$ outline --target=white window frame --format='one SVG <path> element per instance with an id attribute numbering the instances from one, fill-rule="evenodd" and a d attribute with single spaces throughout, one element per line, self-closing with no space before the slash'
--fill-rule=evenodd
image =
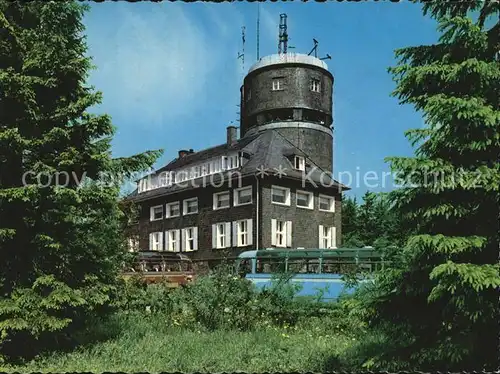
<path id="1" fill-rule="evenodd" d="M 302 156 L 295 156 L 294 159 L 294 168 L 297 170 L 305 171 L 305 158 Z"/>
<path id="2" fill-rule="evenodd" d="M 222 161 L 220 160 L 215 160 L 217 161 L 212 161 L 212 169 L 214 174 L 219 173 L 222 171 Z"/>
<path id="3" fill-rule="evenodd" d="M 291 193 L 289 188 L 284 187 L 280 186 L 272 185 L 271 188 L 271 203 L 274 204 L 279 205 L 290 206 L 291 204 Z M 285 192 L 285 202 L 278 202 L 273 200 L 273 189 L 282 190 Z"/>
<path id="4" fill-rule="evenodd" d="M 224 191 L 222 192 L 214 193 L 213 196 L 213 210 L 218 210 L 230 208 L 230 191 Z M 217 206 L 218 198 L 223 195 L 227 195 L 228 197 L 228 204 L 227 206 L 219 207 Z"/>
<path id="5" fill-rule="evenodd" d="M 336 227 L 334 226 L 329 227 L 321 225 L 319 225 L 319 248 L 322 249 L 335 249 L 336 247 Z M 325 236 L 325 229 L 327 230 L 327 234 Z"/>
<path id="6" fill-rule="evenodd" d="M 153 232 L 149 234 L 149 247 L 150 251 L 163 251 L 163 233 L 161 232 Z"/>
<path id="7" fill-rule="evenodd" d="M 173 230 L 169 230 L 165 232 L 166 240 L 165 250 L 167 251 L 174 252 L 180 252 L 181 244 L 180 231 L 179 229 L 175 229 Z M 172 244 L 176 244 L 173 247 Z"/>
<path id="8" fill-rule="evenodd" d="M 176 202 L 167 203 L 165 206 L 165 218 L 170 218 L 179 217 L 180 215 L 180 209 L 181 209 L 180 205 L 180 201 L 174 201 Z M 176 203 L 178 206 L 178 214 L 176 215 L 171 215 L 171 206 L 175 205 Z"/>
<path id="9" fill-rule="evenodd" d="M 197 214 L 199 209 L 198 208 L 198 199 L 196 196 L 195 198 L 191 198 L 183 200 L 183 215 L 186 215 Z M 188 213 L 187 210 L 188 203 L 192 201 L 196 201 L 196 210 L 197 211 Z"/>
<path id="10" fill-rule="evenodd" d="M 163 219 L 164 217 L 163 205 L 158 205 L 156 206 L 152 206 L 150 209 L 150 221 L 158 221 Z M 161 208 L 161 217 L 159 218 L 154 218 L 154 210 L 157 208 Z"/>
<path id="11" fill-rule="evenodd" d="M 283 90 L 283 78 L 279 77 L 275 77 L 277 78 L 272 78 L 272 91 L 279 91 Z"/>
<path id="12" fill-rule="evenodd" d="M 229 248 L 231 245 L 231 222 L 220 222 L 212 225 L 212 249 L 218 249 Z M 221 243 L 221 238 L 223 238 L 225 242 Z M 222 227 L 222 233 L 219 231 Z"/>
<path id="13" fill-rule="evenodd" d="M 286 247 L 286 232 L 287 226 L 286 221 L 277 220 L 276 223 L 276 246 L 279 247 Z"/>
<path id="14" fill-rule="evenodd" d="M 335 198 L 332 196 L 324 195 L 320 194 L 318 198 L 318 209 L 319 211 L 328 212 L 335 212 Z M 326 210 L 321 208 L 321 199 L 328 199 L 329 201 L 329 209 Z"/>
<path id="15" fill-rule="evenodd" d="M 233 221 L 233 232 L 232 239 L 233 247 L 245 247 L 253 245 L 253 219 L 247 219 L 243 220 Z M 244 221 L 244 231 L 241 230 L 241 225 Z M 244 240 L 241 239 L 243 235 Z"/>
<path id="16" fill-rule="evenodd" d="M 321 82 L 320 80 L 316 78 L 312 78 L 311 80 L 310 89 L 313 93 L 314 92 L 320 93 L 321 91 Z"/>
<path id="17" fill-rule="evenodd" d="M 128 251 L 131 252 L 137 252 L 139 249 L 139 238 L 137 237 L 132 237 L 128 238 Z"/>
<path id="18" fill-rule="evenodd" d="M 190 252 L 198 250 L 198 228 L 194 226 L 192 227 L 187 227 L 183 229 L 182 230 L 182 248 L 184 252 Z M 188 242 L 189 240 L 193 240 L 193 248 L 188 249 Z M 187 234 L 191 229 L 193 234 L 192 238 L 188 237 Z"/>
<path id="19" fill-rule="evenodd" d="M 286 248 L 284 247 L 292 248 L 292 221 L 288 221 L 275 219 L 271 219 L 271 245 L 275 247 L 281 247 Z M 278 245 L 278 235 L 281 233 L 283 236 L 283 243 Z M 277 230 L 280 222 L 282 223 L 282 230 Z"/>
<path id="20" fill-rule="evenodd" d="M 233 199 L 233 205 L 236 206 L 248 205 L 253 203 L 253 189 L 251 185 L 249 186 L 247 186 L 240 188 L 234 190 Z M 250 190 L 250 200 L 249 202 L 241 203 L 239 201 L 238 195 L 240 191 L 247 190 L 247 189 Z"/>
<path id="21" fill-rule="evenodd" d="M 314 209 L 314 194 L 311 192 L 301 190 L 297 190 L 295 196 L 296 194 L 296 206 L 299 208 L 307 209 L 312 210 Z M 309 200 L 309 205 L 307 206 L 303 206 L 298 204 L 298 195 L 300 194 L 305 194 L 309 195 L 310 199 Z"/>
<path id="22" fill-rule="evenodd" d="M 205 164 L 201 165 L 201 176 L 206 176 L 210 174 L 210 164 Z"/>
<path id="23" fill-rule="evenodd" d="M 161 187 L 170 186 L 171 184 L 172 179 L 171 178 L 171 172 L 167 171 L 164 171 L 159 174 L 158 178 L 159 184 L 158 182 L 159 187 Z"/>

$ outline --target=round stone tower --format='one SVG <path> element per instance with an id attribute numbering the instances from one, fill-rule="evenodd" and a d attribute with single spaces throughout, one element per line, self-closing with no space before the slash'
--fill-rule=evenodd
<path id="1" fill-rule="evenodd" d="M 315 57 L 303 54 L 285 53 L 263 57 L 252 66 L 245 78 L 241 90 L 241 106 L 240 131 L 242 137 L 266 130 L 272 129 L 276 130 L 298 148 L 305 152 L 309 158 L 325 171 L 332 171 L 333 120 L 332 109 L 333 75 L 329 72 L 325 62 Z"/>

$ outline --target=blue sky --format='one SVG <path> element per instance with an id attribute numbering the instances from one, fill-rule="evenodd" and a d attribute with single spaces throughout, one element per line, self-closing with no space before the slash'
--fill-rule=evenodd
<path id="1" fill-rule="evenodd" d="M 256 35 L 257 3 L 190 3 L 174 2 L 152 3 L 105 2 L 93 3 L 84 20 L 89 51 L 96 66 L 88 81 L 103 93 L 103 103 L 94 111 L 110 114 L 117 131 L 113 143 L 113 156 L 127 156 L 150 149 L 164 149 L 164 155 L 155 166 L 160 166 L 175 158 L 179 149 L 198 150 L 225 142 L 225 128 L 232 122 L 236 122 L 239 100 L 239 89 L 243 76 L 242 63 L 236 56 L 241 50 L 241 27 L 246 26 L 245 63 L 246 71 L 256 60 Z M 390 170 L 383 157 L 411 155 L 412 149 L 403 134 L 405 130 L 423 126 L 422 116 L 409 105 L 401 106 L 390 94 L 395 87 L 387 68 L 395 65 L 394 50 L 401 47 L 435 43 L 438 37 L 435 21 L 422 15 L 419 5 L 407 3 L 345 3 L 260 3 L 260 56 L 277 53 L 279 14 L 288 14 L 289 45 L 296 47 L 291 52 L 308 53 L 313 45 L 312 38 L 319 40 L 319 57 L 330 54 L 333 58 L 326 61 L 335 78 L 334 93 L 334 174 L 349 172 L 362 177 L 358 186 L 354 180 L 349 195 L 361 196 L 366 190 L 385 191 L 392 189 L 389 179 L 385 186 L 370 179 L 371 186 L 364 184 L 362 178 L 366 172 L 382 173 Z"/>

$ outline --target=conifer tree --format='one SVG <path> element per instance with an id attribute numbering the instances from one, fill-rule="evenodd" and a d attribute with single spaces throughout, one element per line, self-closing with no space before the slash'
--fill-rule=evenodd
<path id="1" fill-rule="evenodd" d="M 408 240 L 397 266 L 381 274 L 374 287 L 365 297 L 363 306 L 369 313 L 368 321 L 387 335 L 386 351 L 368 360 L 365 366 L 388 369 L 449 370 L 490 370 L 498 368 L 498 289 L 500 282 L 498 259 L 499 228 L 500 144 L 500 34 L 498 2 L 470 1 L 425 2 L 424 11 L 437 18 L 442 35 L 438 44 L 404 48 L 396 52 L 400 65 L 390 69 L 397 85 L 394 95 L 404 104 L 411 104 L 424 115 L 427 127 L 408 131 L 407 135 L 416 148 L 415 157 L 393 157 L 388 159 L 393 169 L 406 184 L 392 194 L 393 199 L 413 223 L 417 233 Z"/>
<path id="2" fill-rule="evenodd" d="M 82 20 L 86 7 L 74 2 L 14 2 L 0 0 L 0 260 L 0 356 L 36 354 L 36 348 L 60 338 L 60 333 L 79 327 L 102 311 L 107 304 L 121 263 L 121 255 L 124 251 L 122 231 L 122 215 L 118 205 L 119 188 L 126 178 L 151 166 L 161 153 L 156 150 L 128 158 L 112 159 L 110 145 L 114 129 L 108 116 L 91 114 L 88 110 L 101 101 L 101 95 L 85 83 L 91 64 L 87 56 Z"/>

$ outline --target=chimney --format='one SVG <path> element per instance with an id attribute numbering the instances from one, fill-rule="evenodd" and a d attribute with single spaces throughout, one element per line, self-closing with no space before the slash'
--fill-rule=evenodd
<path id="1" fill-rule="evenodd" d="M 227 129 L 227 144 L 228 146 L 232 145 L 237 142 L 237 127 L 233 126 L 228 126 Z"/>
<path id="2" fill-rule="evenodd" d="M 184 150 L 179 150 L 178 153 L 178 158 L 182 158 L 186 156 L 189 152 L 190 151 Z"/>

